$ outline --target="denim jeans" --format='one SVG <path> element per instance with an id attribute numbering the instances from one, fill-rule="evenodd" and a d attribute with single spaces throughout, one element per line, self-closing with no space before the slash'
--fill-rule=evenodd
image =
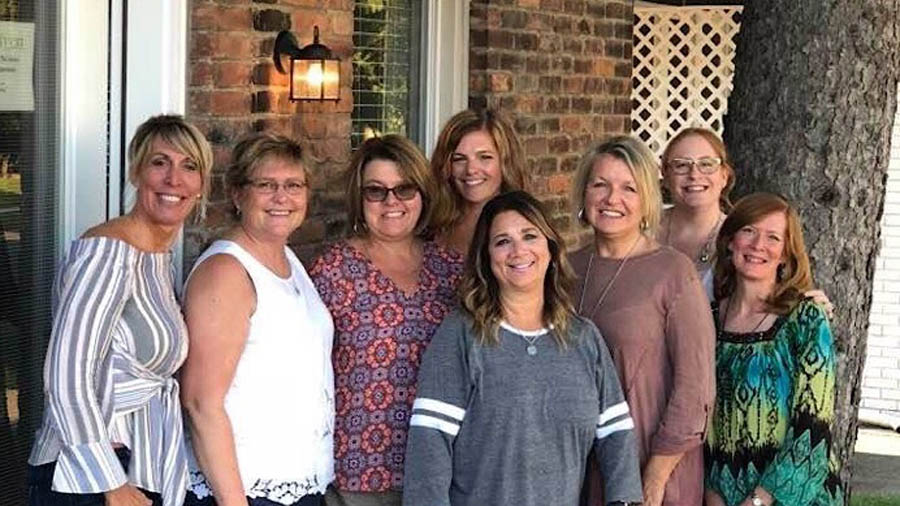
<path id="1" fill-rule="evenodd" d="M 29 466 L 28 475 L 28 506 L 105 506 L 105 498 L 103 493 L 92 493 L 82 494 L 62 493 L 51 490 L 52 480 L 56 462 L 35 466 Z M 130 451 L 126 448 L 117 448 L 116 453 L 123 468 L 127 473 L 130 457 Z M 141 492 L 153 501 L 153 506 L 162 506 L 162 500 L 160 494 L 146 491 L 141 489 Z"/>

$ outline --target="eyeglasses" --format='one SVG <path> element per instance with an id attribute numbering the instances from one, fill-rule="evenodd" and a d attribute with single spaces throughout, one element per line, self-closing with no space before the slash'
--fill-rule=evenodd
<path id="1" fill-rule="evenodd" d="M 254 180 L 248 180 L 243 184 L 249 186 L 255 191 L 260 194 L 267 195 L 275 194 L 279 188 L 283 188 L 288 195 L 296 196 L 300 194 L 308 187 L 308 183 L 302 180 L 292 179 L 287 180 L 282 183 L 274 180 L 266 179 L 256 179 Z"/>
<path id="2" fill-rule="evenodd" d="M 406 201 L 413 200 L 420 190 L 414 183 L 404 183 L 390 188 L 381 186 L 366 186 L 362 187 L 362 195 L 364 199 L 370 202 L 382 202 L 386 200 L 390 192 L 399 200 Z"/>
<path id="3" fill-rule="evenodd" d="M 709 175 L 715 173 L 721 167 L 722 161 L 719 157 L 704 157 L 699 159 L 677 158 L 670 159 L 666 164 L 672 174 L 679 175 L 688 175 L 694 166 L 698 169 L 700 173 Z"/>

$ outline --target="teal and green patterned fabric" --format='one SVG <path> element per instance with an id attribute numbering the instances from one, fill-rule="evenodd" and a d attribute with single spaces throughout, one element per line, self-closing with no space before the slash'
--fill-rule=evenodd
<path id="1" fill-rule="evenodd" d="M 718 329 L 716 356 L 717 396 L 714 414 L 706 445 L 706 486 L 719 494 L 729 506 L 742 503 L 758 485 L 770 492 L 778 505 L 803 506 L 832 506 L 842 503 L 835 457 L 831 453 L 835 390 L 836 359 L 832 336 L 827 319 L 822 309 L 810 301 L 803 301 L 766 331 L 742 334 L 732 333 Z M 716 315 L 717 326 L 721 327 L 720 318 Z"/>

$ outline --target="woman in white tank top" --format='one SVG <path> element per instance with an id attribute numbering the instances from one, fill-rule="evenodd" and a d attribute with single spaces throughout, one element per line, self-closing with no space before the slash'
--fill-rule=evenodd
<path id="1" fill-rule="evenodd" d="M 320 506 L 326 486 L 333 480 L 333 442 L 334 392 L 331 359 L 333 323 L 303 266 L 286 244 L 290 234 L 300 226 L 307 212 L 308 182 L 304 152 L 294 140 L 270 134 L 255 134 L 238 143 L 226 175 L 226 192 L 231 196 L 239 223 L 199 257 L 187 282 L 184 306 L 191 347 L 182 374 L 182 398 L 188 415 L 190 484 L 186 505 Z"/>

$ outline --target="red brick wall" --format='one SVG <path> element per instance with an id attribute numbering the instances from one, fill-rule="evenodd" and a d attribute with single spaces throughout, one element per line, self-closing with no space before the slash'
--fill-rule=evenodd
<path id="1" fill-rule="evenodd" d="M 222 182 L 222 176 L 232 147 L 242 135 L 255 130 L 277 131 L 305 142 L 317 164 L 312 171 L 313 191 L 308 218 L 290 241 L 304 257 L 317 244 L 339 231 L 343 196 L 337 178 L 349 160 L 352 101 L 351 89 L 352 65 L 353 0 L 193 0 L 190 9 L 189 72 L 187 118 L 199 126 L 213 145 L 216 161 L 211 205 L 204 223 L 187 227 L 185 235 L 185 260 L 187 268 L 205 246 L 230 225 Z M 312 42 L 313 25 L 319 26 L 321 42 L 329 46 L 342 61 L 341 76 L 341 100 L 337 103 L 291 103 L 288 99 L 288 77 L 275 70 L 272 56 L 275 36 L 281 29 L 292 30 L 301 46 Z"/>
<path id="2" fill-rule="evenodd" d="M 187 116 L 207 134 L 217 154 L 211 207 L 204 223 L 186 227 L 185 258 L 187 266 L 206 245 L 229 225 L 221 177 L 235 141 L 248 131 L 269 129 L 293 136 L 308 144 L 316 161 L 309 217 L 290 242 L 305 258 L 327 238 L 337 237 L 343 230 L 343 191 L 338 180 L 350 156 L 353 0 L 192 0 L 191 14 Z M 593 140 L 629 130 L 632 9 L 629 1 L 573 0 L 472 0 L 470 43 L 470 103 L 474 106 L 490 105 L 509 112 L 523 140 L 539 196 L 553 208 L 555 223 L 574 241 L 585 236 L 572 225 L 567 195 L 578 154 Z M 301 45 L 311 42 L 313 25 L 319 25 L 321 38 L 342 60 L 342 100 L 336 104 L 289 103 L 287 77 L 275 71 L 271 55 L 276 33 L 283 28 L 293 31 Z"/>
<path id="3" fill-rule="evenodd" d="M 631 1 L 571 0 L 473 0 L 471 4 L 470 60 L 470 104 L 474 106 L 493 106 L 505 111 L 513 118 L 524 145 L 538 194 L 554 212 L 554 221 L 571 241 L 583 240 L 585 234 L 572 223 L 568 196 L 573 172 L 582 151 L 593 141 L 614 134 L 627 133 L 630 129 L 633 10 Z"/>

